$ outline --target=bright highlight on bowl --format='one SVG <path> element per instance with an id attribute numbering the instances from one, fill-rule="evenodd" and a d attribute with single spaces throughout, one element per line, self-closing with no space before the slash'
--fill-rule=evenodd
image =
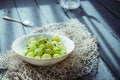
<path id="1" fill-rule="evenodd" d="M 59 62 L 63 60 L 72 52 L 75 47 L 75 45 L 73 41 L 67 37 L 65 36 L 52 33 L 40 33 L 36 34 L 30 34 L 22 36 L 14 41 L 12 45 L 12 48 L 15 53 L 16 53 L 25 61 L 32 64 L 42 66 L 47 66 L 52 65 Z"/>

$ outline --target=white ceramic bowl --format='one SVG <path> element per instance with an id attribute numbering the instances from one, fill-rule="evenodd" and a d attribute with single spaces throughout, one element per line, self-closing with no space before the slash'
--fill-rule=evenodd
<path id="1" fill-rule="evenodd" d="M 12 47 L 13 51 L 19 55 L 23 60 L 31 64 L 41 66 L 47 66 L 52 65 L 59 62 L 63 60 L 67 57 L 68 57 L 68 55 L 72 52 L 75 47 L 75 45 L 73 41 L 67 37 L 65 36 L 52 33 L 39 33 L 37 34 L 32 34 L 24 35 L 20 37 L 13 42 Z M 60 37 L 65 46 L 67 50 L 67 51 L 66 55 L 63 56 L 58 58 L 46 59 L 36 59 L 27 57 L 22 55 L 22 54 L 26 49 L 26 45 L 28 44 L 28 40 L 32 37 L 38 38 L 38 37 L 42 35 L 45 36 L 49 38 L 53 36 L 54 35 L 56 35 Z"/>

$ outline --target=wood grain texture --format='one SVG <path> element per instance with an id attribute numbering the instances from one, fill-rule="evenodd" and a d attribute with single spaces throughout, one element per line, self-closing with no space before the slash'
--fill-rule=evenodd
<path id="1" fill-rule="evenodd" d="M 28 20 L 34 24 L 32 27 L 25 27 L 25 30 L 27 34 L 30 33 L 31 33 L 31 32 L 34 28 L 35 27 L 39 27 L 44 24 L 46 24 L 46 21 L 41 12 L 34 1 L 35 0 L 15 0 L 15 2 L 17 9 L 18 12 L 21 20 L 24 21 L 24 20 Z"/>
<path id="2" fill-rule="evenodd" d="M 109 12 L 100 6 L 100 4 L 93 2 L 94 3 L 93 5 L 89 0 L 87 1 L 81 1 L 81 6 L 79 9 L 71 11 L 64 11 L 57 2 L 58 1 L 52 0 L 8 0 L 10 1 L 6 0 L 0 2 L 0 23 L 1 21 L 0 28 L 0 54 L 2 53 L 6 53 L 6 50 L 9 50 L 12 43 L 16 38 L 26 33 L 30 33 L 34 28 L 30 27 L 26 27 L 22 25 L 19 23 L 7 21 L 2 19 L 3 16 L 6 15 L 21 20 L 29 20 L 31 21 L 36 25 L 32 27 L 38 26 L 36 27 L 38 27 L 45 24 L 52 23 L 68 21 L 74 19 L 81 22 L 86 24 L 87 28 L 89 29 L 91 33 L 98 35 L 98 38 L 100 45 L 99 44 L 100 48 L 99 51 L 102 58 L 100 61 L 96 75 L 93 75 L 89 74 L 81 78 L 79 78 L 77 79 L 84 80 L 116 80 L 116 78 L 115 77 L 109 68 L 110 66 L 112 70 L 112 71 L 116 71 L 116 75 L 120 74 L 119 73 L 119 69 L 118 70 L 116 69 L 120 67 L 118 62 L 116 62 L 117 57 L 119 57 L 114 50 L 119 51 L 117 50 L 119 46 L 118 38 L 114 37 L 111 33 L 111 32 L 113 33 L 114 32 L 113 28 L 109 28 L 111 27 L 108 22 L 113 19 L 113 20 L 118 22 Z M 103 10 L 103 12 L 108 13 L 103 15 L 108 17 L 105 17 L 110 19 L 108 20 L 104 19 L 100 14 L 102 14 L 102 13 L 96 12 L 98 10 Z M 98 6 L 97 10 L 93 9 Z M 114 44 L 117 47 L 113 47 Z M 114 51 L 116 53 L 113 55 Z M 106 63 L 108 64 L 106 66 L 105 62 Z M 110 43 L 110 48 L 109 46 Z M 110 64 L 113 63 L 115 64 Z M 117 66 L 117 68 L 116 67 L 114 66 Z M 108 40 L 109 38 L 109 42 Z"/>
<path id="3" fill-rule="evenodd" d="M 100 4 L 96 1 L 92 0 L 88 0 L 90 1 L 84 1 L 80 4 L 84 6 L 81 8 L 85 9 L 85 11 L 84 9 L 85 13 L 93 16 L 97 18 L 102 25 L 107 29 L 108 29 L 108 30 L 111 34 L 117 38 L 120 38 L 120 26 L 119 28 L 120 24 L 120 20 L 116 17 L 113 15 L 106 9 Z"/>
<path id="4" fill-rule="evenodd" d="M 114 31 L 113 32 L 108 30 L 110 29 L 111 28 L 113 30 L 115 28 L 115 27 L 108 25 L 112 23 L 110 22 L 114 23 L 119 24 L 119 22 L 115 17 L 111 15 L 103 8 L 98 3 L 94 1 L 95 2 L 92 2 L 91 6 L 95 6 L 96 4 L 97 9 L 94 9 L 94 7 L 90 7 L 90 3 L 89 1 L 87 2 L 84 3 L 84 2 L 81 4 L 83 9 L 88 13 L 94 16 L 101 14 L 101 16 L 97 17 L 100 19 L 100 17 L 102 21 L 102 17 L 105 22 L 107 17 L 108 18 L 109 18 L 109 20 L 105 26 L 104 23 L 100 22 L 102 23 L 100 23 L 94 19 L 84 16 L 83 18 L 87 24 L 90 30 L 91 28 L 92 32 L 95 32 L 93 33 L 98 35 L 98 38 L 100 45 L 102 48 L 101 50 L 105 53 L 101 54 L 101 56 L 107 64 L 118 78 L 120 78 L 120 68 L 119 70 L 120 65 L 119 61 L 120 61 L 119 51 L 120 45 L 119 37 L 116 38 L 113 34 L 115 34 Z M 85 3 L 88 3 L 89 7 L 92 10 L 87 10 L 87 6 L 86 8 L 87 4 Z M 110 28 L 108 29 L 107 26 L 110 27 Z M 96 10 L 100 9 L 99 10 L 99 11 Z M 92 11 L 93 9 L 94 13 Z M 107 14 L 104 14 L 105 12 Z M 102 16 L 103 13 L 104 15 Z M 105 15 L 106 17 L 104 17 Z M 117 36 L 119 36 L 118 34 Z"/>
<path id="5" fill-rule="evenodd" d="M 7 52 L 5 51 L 11 49 L 11 45 L 14 40 L 18 37 L 24 34 L 24 31 L 22 25 L 14 22 L 4 20 L 3 17 L 3 16 L 7 16 L 12 17 L 18 19 L 19 19 L 19 17 L 16 11 L 15 4 L 14 6 L 14 1 L 12 0 L 9 1 L 5 0 L 3 1 L 1 1 L 0 4 L 0 40 L 1 38 L 0 42 L 1 46 L 0 45 L 1 49 L 1 54 L 5 54 Z"/>
<path id="6" fill-rule="evenodd" d="M 53 23 L 57 22 L 61 22 L 66 21 L 68 20 L 68 16 L 67 18 L 63 11 L 60 7 L 55 1 L 56 0 L 44 0 L 46 1 L 42 0 L 35 0 L 37 4 L 39 7 L 39 8 L 44 16 L 44 17 L 47 21 L 48 23 L 55 22 Z"/>
<path id="7" fill-rule="evenodd" d="M 112 50 L 109 45 L 111 45 L 112 47 L 112 45 L 107 43 L 104 38 L 107 34 L 105 32 L 104 36 L 102 33 L 101 35 L 101 32 L 96 30 L 95 27 L 95 25 L 91 24 L 89 19 L 87 17 L 83 17 L 83 18 L 85 21 L 90 31 L 94 34 L 98 35 L 98 39 L 100 46 L 99 50 L 101 51 L 100 56 L 101 54 L 102 59 L 104 59 L 104 60 L 109 66 L 112 70 L 113 71 L 114 71 L 116 75 L 119 75 L 119 65 L 120 67 L 119 63 L 118 58 L 115 57 L 116 54 L 116 56 L 119 54 L 111 51 Z M 105 30 L 101 31 L 104 32 L 104 31 Z M 108 39 L 108 40 L 112 41 L 109 39 Z M 118 49 L 118 48 L 119 47 L 115 48 Z M 99 27 L 98 25 L 97 27 Z"/>
<path id="8" fill-rule="evenodd" d="M 71 11 L 67 11 L 65 12 L 66 14 L 67 15 L 72 18 L 76 18 L 83 23 L 86 24 L 86 25 L 90 32 L 97 36 L 98 36 L 99 46 L 100 48 L 99 49 L 101 57 L 107 64 L 118 78 L 119 78 L 120 71 L 119 66 L 120 66 L 119 61 L 120 60 L 119 51 L 120 43 L 118 39 L 117 39 L 110 33 L 108 28 L 104 28 L 107 27 L 102 25 L 104 24 L 99 23 L 99 20 L 97 19 L 102 19 L 102 16 L 101 18 L 98 11 L 97 13 L 95 9 L 92 5 L 91 3 L 91 7 L 89 1 L 82 1 L 81 4 L 81 8 L 76 10 Z M 90 11 L 89 9 L 90 7 Z"/>
<path id="9" fill-rule="evenodd" d="M 120 0 L 96 0 L 105 8 L 112 14 L 117 18 L 120 19 Z"/>
<path id="10" fill-rule="evenodd" d="M 93 71 L 86 75 L 82 77 L 77 79 L 78 80 L 116 80 L 116 79 L 111 72 L 107 66 L 101 58 L 99 61 L 98 68 L 94 69 Z"/>
<path id="11" fill-rule="evenodd" d="M 85 77 L 82 78 L 83 80 L 115 80 L 115 76 L 113 75 L 113 73 L 111 73 L 111 70 L 107 68 L 107 66 L 105 65 L 105 63 L 100 61 L 100 63 L 99 63 L 99 68 L 100 70 L 98 70 L 98 74 L 95 76 L 94 77 L 92 75 L 88 75 Z M 99 40 L 99 53 L 100 53 L 100 55 L 102 55 L 105 54 L 106 52 L 103 51 L 105 49 L 108 51 L 107 54 L 109 54 L 109 55 L 106 55 L 104 58 L 106 58 L 106 56 L 107 56 L 107 58 L 112 57 L 112 55 L 110 55 L 109 53 L 110 53 L 108 49 L 106 49 L 106 45 L 104 43 L 102 39 L 100 39 L 100 37 L 98 37 L 98 40 Z M 79 19 L 81 21 L 82 20 L 82 22 L 84 22 L 84 24 L 86 25 L 90 32 L 95 35 L 99 35 L 98 32 L 96 32 L 96 30 L 94 29 L 93 25 L 89 22 L 88 18 L 84 16 L 83 19 Z M 114 62 L 115 60 L 114 60 L 114 58 L 111 59 L 112 62 Z M 102 46 L 101 45 L 103 45 L 104 49 L 101 49 Z M 115 62 L 118 67 L 118 64 Z M 103 60 L 103 56 L 101 56 Z M 110 63 L 110 61 L 107 60 Z M 106 75 L 104 75 L 104 72 Z M 102 76 L 102 77 L 99 77 Z M 102 44 L 100 45 L 100 44 Z M 75 14 L 74 14 L 75 15 Z M 70 16 L 70 15 L 69 16 Z M 74 16 L 75 17 L 75 16 Z M 105 61 L 106 62 L 106 61 Z M 88 77 L 89 76 L 89 77 Z M 96 77 L 97 76 L 97 77 Z M 109 76 L 109 77 L 108 77 Z"/>

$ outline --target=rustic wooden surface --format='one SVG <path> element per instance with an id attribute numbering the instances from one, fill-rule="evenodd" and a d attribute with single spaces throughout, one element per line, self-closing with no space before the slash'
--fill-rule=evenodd
<path id="1" fill-rule="evenodd" d="M 35 27 L 39 27 L 42 25 L 50 23 L 64 22 L 73 19 L 80 22 L 84 23 L 91 33 L 92 33 L 98 36 L 99 45 L 100 59 L 97 71 L 98 72 L 94 75 L 89 74 L 81 78 L 77 78 L 79 79 L 84 80 L 115 80 L 120 79 L 120 53 L 119 55 L 120 47 L 120 38 L 119 40 L 120 34 L 120 13 L 120 4 L 115 2 L 112 0 L 109 2 L 110 1 L 106 0 L 104 4 L 101 0 L 81 0 L 81 7 L 75 10 L 68 10 L 70 11 L 61 8 L 59 4 L 59 0 L 8 0 L 0 0 L 0 54 L 1 54 L 5 55 L 7 50 L 11 49 L 11 45 L 14 40 L 24 34 L 29 34 L 34 28 Z M 35 26 L 31 27 L 27 27 L 19 23 L 3 20 L 3 16 L 7 16 L 15 18 L 21 20 L 29 20 L 33 22 Z M 116 4 L 116 6 L 114 5 L 112 8 L 111 5 L 114 4 Z M 108 1 L 108 5 L 107 6 L 107 1 Z M 116 7 L 117 7 L 117 9 L 115 8 Z"/>

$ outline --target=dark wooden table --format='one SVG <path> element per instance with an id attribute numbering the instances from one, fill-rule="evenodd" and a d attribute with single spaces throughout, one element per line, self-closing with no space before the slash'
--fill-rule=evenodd
<path id="1" fill-rule="evenodd" d="M 7 16 L 21 20 L 28 20 L 32 21 L 35 25 L 35 26 L 39 27 L 42 25 L 50 23 L 64 22 L 73 19 L 77 21 L 79 21 L 86 25 L 90 32 L 98 36 L 99 48 L 100 55 L 100 59 L 97 71 L 97 73 L 93 75 L 92 73 L 77 79 L 86 80 L 115 80 L 119 79 L 120 80 L 120 1 L 118 0 L 81 0 L 81 5 L 78 9 L 74 10 L 68 10 L 70 11 L 61 8 L 59 4 L 59 0 L 0 0 L 0 54 L 6 54 L 6 50 L 10 50 L 12 42 L 21 35 L 30 33 L 34 28 L 32 27 L 27 27 L 19 23 L 3 20 L 3 16 Z"/>

